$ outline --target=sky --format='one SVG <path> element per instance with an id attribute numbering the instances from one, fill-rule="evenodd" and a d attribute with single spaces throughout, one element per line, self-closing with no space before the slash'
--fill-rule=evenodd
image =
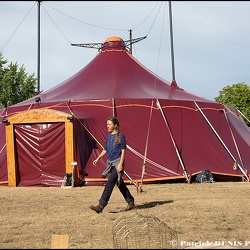
<path id="1" fill-rule="evenodd" d="M 191 93 L 213 100 L 223 88 L 241 82 L 250 83 L 250 1 L 171 1 L 172 19 L 169 14 L 169 1 L 41 1 L 39 6 L 37 1 L 0 1 L 0 50 L 4 59 L 8 61 L 7 65 L 12 62 L 24 67 L 29 75 L 33 74 L 37 78 L 40 71 L 40 90 L 44 92 L 70 78 L 93 60 L 98 53 L 98 49 L 73 46 L 71 44 L 102 43 L 111 36 L 118 36 L 125 41 L 130 40 L 130 33 L 133 39 L 147 37 L 132 45 L 132 56 L 148 69 L 170 83 L 175 78 L 178 86 Z M 40 65 L 38 61 L 38 41 L 40 41 Z M 38 25 L 39 15 L 40 11 L 40 26 Z M 172 26 L 172 37 L 170 31 Z"/>

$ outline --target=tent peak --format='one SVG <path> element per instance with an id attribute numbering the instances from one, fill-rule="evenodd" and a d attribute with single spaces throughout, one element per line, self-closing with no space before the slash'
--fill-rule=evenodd
<path id="1" fill-rule="evenodd" d="M 78 44 L 71 44 L 72 46 L 76 46 L 88 48 L 95 48 L 99 50 L 100 51 L 106 51 L 110 50 L 115 51 L 113 50 L 124 51 L 132 51 L 131 48 L 129 50 L 128 46 L 132 47 L 131 46 L 132 44 L 140 41 L 146 38 L 147 36 L 142 37 L 138 38 L 132 39 L 125 41 L 119 37 L 117 36 L 112 36 L 108 38 L 107 38 L 104 43 L 96 43 Z"/>
<path id="2" fill-rule="evenodd" d="M 107 38 L 105 42 L 116 41 L 122 41 L 124 40 L 117 36 L 112 36 L 108 38 Z"/>
<path id="3" fill-rule="evenodd" d="M 107 38 L 103 44 L 102 51 L 112 50 L 116 49 L 114 50 L 126 50 L 126 47 L 124 41 L 120 37 L 114 36 L 110 36 L 112 37 Z"/>

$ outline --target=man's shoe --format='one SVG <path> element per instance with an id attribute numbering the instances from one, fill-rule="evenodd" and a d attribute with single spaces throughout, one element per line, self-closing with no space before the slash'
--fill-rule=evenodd
<path id="1" fill-rule="evenodd" d="M 127 207 L 123 210 L 125 211 L 129 211 L 135 208 L 135 205 L 133 200 L 132 202 L 128 203 Z"/>
<path id="2" fill-rule="evenodd" d="M 100 213 L 103 211 L 104 207 L 104 206 L 100 204 L 96 206 L 91 205 L 90 207 L 91 209 L 99 214 Z"/>

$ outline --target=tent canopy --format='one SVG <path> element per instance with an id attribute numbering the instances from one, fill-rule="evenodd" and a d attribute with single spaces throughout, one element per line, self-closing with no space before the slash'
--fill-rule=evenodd
<path id="1" fill-rule="evenodd" d="M 103 44 L 98 54 L 92 61 L 71 77 L 53 88 L 27 100 L 1 110 L 1 117 L 5 119 L 5 123 L 0 124 L 1 137 L 0 142 L 0 181 L 8 183 L 8 179 L 13 177 L 8 165 L 8 152 L 15 152 L 16 161 L 15 170 L 19 174 L 15 179 L 18 185 L 59 185 L 69 168 L 69 161 L 78 161 L 79 179 L 86 185 L 103 185 L 106 181 L 100 177 L 105 165 L 105 157 L 98 163 L 98 167 L 94 167 L 92 163 L 102 149 L 107 134 L 106 125 L 106 120 L 110 115 L 115 115 L 120 119 L 121 130 L 126 136 L 127 144 L 125 172 L 130 176 L 124 176 L 125 181 L 129 182 L 129 177 L 137 183 L 142 181 L 142 174 L 145 166 L 147 171 L 143 178 L 143 182 L 181 181 L 186 182 L 203 170 L 208 170 L 217 176 L 217 180 L 223 177 L 228 180 L 240 180 L 248 178 L 247 171 L 250 166 L 250 157 L 248 153 L 250 148 L 250 131 L 236 110 L 188 92 L 184 90 L 175 84 L 171 84 L 150 71 L 141 64 L 130 54 L 121 38 L 113 36 L 107 39 Z M 73 148 L 71 154 L 62 158 L 51 149 L 44 149 L 39 143 L 45 134 L 53 135 L 58 133 L 53 142 L 60 152 L 66 152 L 65 148 L 68 143 L 62 143 L 63 137 Z M 55 120 L 48 117 L 46 121 L 39 122 L 39 116 L 46 116 L 46 110 L 60 111 L 73 123 L 72 130 L 54 124 Z M 32 109 L 36 110 L 37 123 L 26 119 L 26 124 L 8 124 L 14 114 L 20 117 Z M 28 177 L 21 174 L 26 172 L 24 163 L 31 155 L 37 159 L 29 167 L 29 172 L 37 175 L 36 181 L 32 181 L 32 174 Z M 12 135 L 19 139 L 13 143 L 6 152 L 6 133 L 10 125 L 13 130 Z M 58 170 L 50 174 L 52 158 L 48 157 L 50 153 L 55 154 L 52 165 L 57 165 Z M 40 145 L 36 150 L 31 150 L 34 145 Z M 22 181 L 29 179 L 29 183 Z"/>
<path id="2" fill-rule="evenodd" d="M 145 98 L 143 99 L 153 98 L 173 100 L 194 100 L 204 102 L 215 102 L 190 93 L 178 87 L 171 86 L 171 84 L 148 70 L 135 59 L 127 50 L 122 39 L 118 37 L 110 37 L 105 41 L 99 54 L 87 65 L 74 75 L 65 81 L 51 89 L 41 94 L 41 102 L 58 102 L 68 100 L 90 100 L 114 98 Z M 16 105 L 23 105 L 27 103 L 33 103 L 35 96 L 34 98 Z"/>

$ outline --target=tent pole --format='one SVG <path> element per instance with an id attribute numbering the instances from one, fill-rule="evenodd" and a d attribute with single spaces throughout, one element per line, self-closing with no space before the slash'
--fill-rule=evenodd
<path id="1" fill-rule="evenodd" d="M 164 120 L 166 124 L 171 138 L 178 157 L 180 162 L 183 169 L 184 174 L 187 181 L 189 183 L 190 181 L 187 174 L 185 167 L 179 152 L 178 150 L 172 134 L 170 130 L 170 128 L 165 115 L 160 104 L 159 100 L 157 99 L 158 106 L 162 114 Z"/>
<path id="2" fill-rule="evenodd" d="M 38 56 L 37 72 L 37 94 L 41 93 L 40 92 L 40 9 L 41 1 L 39 1 L 37 2 L 38 8 L 38 50 L 37 48 Z"/>
<path id="3" fill-rule="evenodd" d="M 195 104 L 198 109 L 202 115 L 209 125 L 210 127 L 213 131 L 224 147 L 227 151 L 228 153 L 234 161 L 235 163 L 239 168 L 245 177 L 247 181 L 249 181 L 248 178 L 247 174 L 246 173 L 243 168 L 239 165 L 234 157 L 227 147 L 218 134 L 209 121 L 198 105 L 194 100 L 194 102 Z"/>
<path id="4" fill-rule="evenodd" d="M 129 30 L 130 36 L 130 52 L 132 56 L 132 30 L 131 29 Z"/>
<path id="5" fill-rule="evenodd" d="M 113 97 L 112 100 L 112 106 L 113 116 L 116 116 L 115 107 L 115 101 Z"/>
<path id="6" fill-rule="evenodd" d="M 170 30 L 170 36 L 171 46 L 171 50 L 172 66 L 172 80 L 175 81 L 175 73 L 174 58 L 174 52 L 173 37 L 172 19 L 172 12 L 171 1 L 169 1 L 169 14 Z"/>
<path id="7" fill-rule="evenodd" d="M 239 110 L 237 108 L 237 110 L 241 115 L 243 117 L 250 123 L 249 119 Z M 228 109 L 227 106 L 226 108 Z M 231 112 L 231 111 L 230 110 L 230 112 Z"/>
<path id="8" fill-rule="evenodd" d="M 243 161 L 241 155 L 236 141 L 232 130 L 230 124 L 226 113 L 224 109 L 223 111 L 228 124 L 232 137 L 237 151 L 239 157 L 242 165 L 244 167 Z"/>
<path id="9" fill-rule="evenodd" d="M 144 156 L 142 168 L 141 181 L 139 185 L 140 192 L 141 190 L 142 192 L 142 188 L 144 175 L 145 174 L 147 173 L 146 166 L 146 160 L 148 144 L 148 140 L 149 136 L 150 128 L 152 113 L 153 103 L 153 98 L 152 100 L 150 114 L 150 116 L 149 121 L 147 134 L 146 141 Z"/>

